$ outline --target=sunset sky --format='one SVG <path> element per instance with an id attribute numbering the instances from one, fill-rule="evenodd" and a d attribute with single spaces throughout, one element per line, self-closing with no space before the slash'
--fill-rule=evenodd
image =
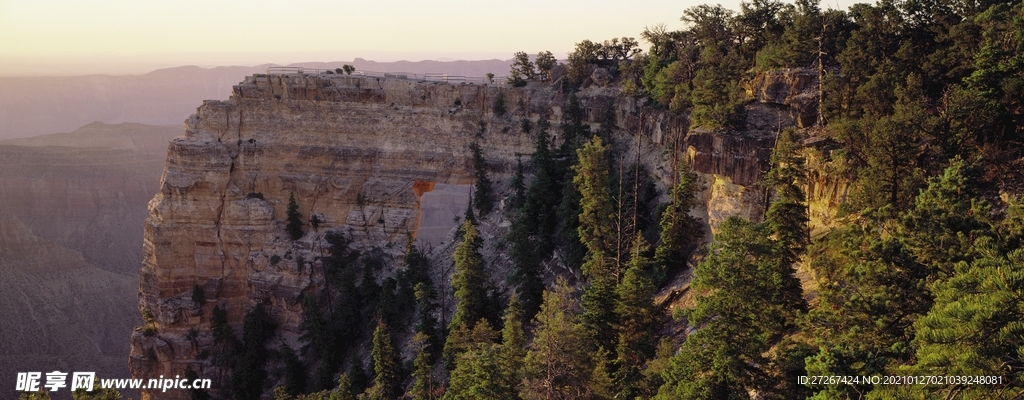
<path id="1" fill-rule="evenodd" d="M 107 74 L 142 73 L 159 68 L 183 65 L 250 65 L 312 61 L 346 61 L 358 57 L 380 61 L 437 59 L 508 59 L 516 51 L 552 51 L 560 58 L 582 39 L 601 40 L 625 36 L 638 37 L 644 27 L 664 22 L 670 30 L 684 28 L 679 19 L 684 9 L 706 1 L 530 0 L 499 2 L 452 0 L 414 1 L 387 0 L 356 2 L 309 0 L 298 1 L 122 0 L 0 0 L 0 76 Z M 721 2 L 726 8 L 739 9 L 738 0 Z M 831 8 L 847 8 L 852 1 L 838 3 L 831 1 Z"/>

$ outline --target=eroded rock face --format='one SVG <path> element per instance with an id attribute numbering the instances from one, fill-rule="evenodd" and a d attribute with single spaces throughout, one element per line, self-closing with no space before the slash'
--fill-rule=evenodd
<path id="1" fill-rule="evenodd" d="M 438 187 L 472 184 L 471 141 L 480 142 L 493 180 L 500 182 L 510 176 L 520 154 L 525 162 L 533 149 L 533 133 L 520 130 L 522 117 L 536 121 L 542 114 L 550 118 L 555 144 L 566 95 L 535 81 L 523 88 L 435 83 L 335 75 L 260 75 L 246 78 L 226 101 L 206 101 L 186 123 L 186 135 L 171 142 L 159 193 L 151 200 L 145 225 L 144 258 L 140 275 L 139 308 L 153 314 L 156 334 L 133 333 L 130 368 L 134 378 L 182 375 L 186 367 L 224 382 L 225 372 L 214 367 L 207 356 L 213 349 L 209 318 L 215 305 L 227 310 L 229 324 L 238 329 L 245 313 L 260 302 L 266 306 L 284 341 L 296 349 L 302 295 L 324 285 L 318 257 L 324 252 L 323 234 L 336 229 L 352 239 L 355 249 L 376 248 L 397 260 L 424 220 L 419 206 L 423 195 Z M 694 212 L 712 225 L 732 214 L 759 219 L 764 191 L 755 187 L 767 165 L 774 138 L 741 133 L 690 132 L 687 116 L 646 107 L 635 99 L 618 96 L 618 88 L 593 85 L 577 94 L 595 132 L 607 106 L 615 105 L 616 117 L 611 143 L 622 154 L 635 154 L 664 193 L 674 178 L 672 167 L 685 161 L 702 176 L 701 206 Z M 315 229 L 305 220 L 303 237 L 293 242 L 284 229 L 289 194 L 294 195 L 304 219 L 315 213 L 321 221 Z M 144 398 L 187 398 L 187 391 L 143 393 Z M 191 295 L 197 285 L 205 293 L 206 305 L 194 304 Z M 444 228 L 431 225 L 430 241 L 443 240 Z M 503 97 L 507 113 L 494 115 L 497 96 Z"/>
<path id="2" fill-rule="evenodd" d="M 407 80 L 305 75 L 248 77 L 227 101 L 206 101 L 186 123 L 186 135 L 171 142 L 159 193 L 151 200 L 145 226 L 144 257 L 140 280 L 139 309 L 153 312 L 157 334 L 146 337 L 140 329 L 133 333 L 130 367 L 134 377 L 179 376 L 188 366 L 203 376 L 221 376 L 208 361 L 199 358 L 213 346 L 208 327 L 213 306 L 226 308 L 230 325 L 238 327 L 246 311 L 261 302 L 279 323 L 281 335 L 295 347 L 303 294 L 323 284 L 317 257 L 324 251 L 322 238 L 326 229 L 340 230 L 352 239 L 355 248 L 379 247 L 386 254 L 398 257 L 419 226 L 419 196 L 437 184 L 468 184 L 473 179 L 469 143 L 480 140 L 486 158 L 499 176 L 515 163 L 515 155 L 532 153 L 532 137 L 518 130 L 519 119 L 493 115 L 492 104 L 500 91 L 509 105 L 523 104 L 526 113 L 536 104 L 550 104 L 550 99 L 531 99 L 532 91 L 472 85 L 423 84 Z M 293 193 L 305 220 L 314 212 L 321 221 L 316 230 L 304 220 L 305 237 L 293 242 L 284 230 L 289 195 Z M 195 286 L 201 287 L 208 302 L 201 307 L 190 299 Z M 146 393 L 153 398 L 185 398 L 188 393 Z M 198 336 L 187 335 L 195 327 Z"/>

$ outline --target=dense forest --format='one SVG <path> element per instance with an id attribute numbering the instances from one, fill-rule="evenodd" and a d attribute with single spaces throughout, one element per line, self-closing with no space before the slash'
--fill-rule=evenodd
<path id="1" fill-rule="evenodd" d="M 249 400 L 271 392 L 274 399 L 814 399 L 907 398 L 1012 399 L 1024 396 L 1024 166 L 1024 7 L 1020 1 L 890 0 L 825 11 L 814 1 L 753 0 L 736 11 L 706 4 L 683 10 L 684 31 L 649 26 L 640 36 L 652 46 L 643 51 L 635 38 L 579 42 L 568 58 L 561 90 L 571 94 L 597 66 L 606 69 L 623 93 L 653 107 L 689 116 L 692 129 L 731 131 L 742 126 L 747 98 L 741 83 L 763 71 L 803 67 L 818 74 L 820 107 L 812 126 L 782 130 L 761 183 L 770 199 L 759 222 L 730 217 L 720 225 L 712 243 L 703 246 L 703 225 L 687 213 L 695 201 L 696 177 L 681 165 L 675 184 L 661 197 L 641 166 L 616 153 L 610 145 L 615 113 L 610 108 L 599 128 L 589 126 L 577 97 L 568 94 L 560 124 L 523 119 L 522 130 L 534 136 L 535 150 L 517 167 L 502 209 L 498 207 L 479 144 L 472 147 L 477 176 L 473 200 L 459 229 L 448 305 L 431 273 L 430 260 L 411 244 L 397 276 L 380 278 L 383 256 L 351 249 L 344 234 L 329 232 L 322 260 L 325 289 L 304 299 L 301 348 L 270 347 L 274 323 L 261 306 L 247 314 L 240 336 L 229 327 L 223 310 L 215 309 L 211 322 L 219 351 L 205 355 L 229 372 L 226 396 Z M 829 171 L 850 182 L 850 194 L 838 211 L 838 223 L 824 235 L 809 235 L 804 138 L 813 135 L 834 142 Z M 512 221 L 503 246 L 514 266 L 503 283 L 488 278 L 476 220 L 487 217 Z M 654 303 L 655 293 L 676 275 L 692 272 L 693 306 L 668 315 Z M 514 86 L 549 78 L 557 63 L 548 51 L 534 57 L 518 52 L 508 82 Z M 940 376 L 943 382 L 883 386 L 870 377 Z M 800 376 L 836 376 L 839 382 L 800 382 Z M 406 351 L 397 347 L 399 331 L 413 334 Z M 684 326 L 684 340 L 666 334 L 669 325 Z M 289 207 L 289 225 L 301 229 L 300 214 Z M 798 266 L 811 271 L 804 283 L 795 276 Z M 360 357 L 360 344 L 372 349 L 368 361 Z M 196 389 L 193 400 L 212 396 Z"/>

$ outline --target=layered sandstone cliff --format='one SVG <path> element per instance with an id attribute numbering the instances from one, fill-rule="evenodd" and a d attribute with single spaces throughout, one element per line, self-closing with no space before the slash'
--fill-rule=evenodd
<path id="1" fill-rule="evenodd" d="M 181 375 L 189 367 L 204 376 L 223 376 L 206 357 L 214 344 L 209 328 L 211 311 L 216 304 L 227 310 L 229 323 L 238 328 L 244 313 L 258 303 L 265 304 L 278 325 L 281 339 L 295 347 L 303 294 L 323 284 L 318 262 L 325 230 L 340 230 L 353 239 L 355 248 L 375 249 L 397 258 L 421 225 L 420 197 L 438 184 L 468 184 L 473 180 L 469 143 L 480 142 L 491 174 L 499 181 L 510 176 L 519 154 L 525 160 L 533 150 L 532 134 L 521 131 L 520 119 L 547 116 L 557 128 L 566 94 L 538 82 L 521 89 L 495 85 L 457 85 L 400 79 L 298 74 L 294 75 L 259 75 L 246 78 L 226 101 L 206 101 L 186 122 L 186 134 L 170 143 L 160 190 L 149 204 L 150 215 L 145 224 L 144 257 L 140 278 L 139 309 L 154 316 L 155 333 L 134 330 L 129 368 L 135 378 Z M 686 117 L 641 105 L 636 99 L 619 96 L 617 89 L 593 86 L 578 92 L 589 121 L 596 126 L 609 102 L 615 104 L 617 128 L 611 141 L 618 150 L 637 155 L 663 192 L 673 180 L 673 167 L 685 160 L 702 178 L 701 204 L 693 212 L 713 227 L 728 214 L 757 219 L 762 211 L 764 192 L 756 186 L 767 166 L 777 127 L 794 125 L 794 117 L 777 112 L 757 100 L 750 107 L 751 125 L 743 132 L 690 132 Z M 285 210 L 293 193 L 303 216 L 316 215 L 321 222 L 315 228 L 305 221 L 303 238 L 293 242 L 285 231 Z M 194 304 L 190 296 L 197 285 L 208 300 L 205 305 Z M 145 394 L 162 398 L 187 398 L 185 391 Z M 496 115 L 494 104 L 500 98 L 507 111 Z"/>

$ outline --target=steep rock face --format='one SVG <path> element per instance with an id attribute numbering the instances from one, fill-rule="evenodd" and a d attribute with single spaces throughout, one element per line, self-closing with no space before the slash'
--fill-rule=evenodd
<path id="1" fill-rule="evenodd" d="M 434 183 L 459 184 L 472 182 L 469 143 L 480 139 L 488 162 L 499 175 L 515 163 L 515 154 L 532 152 L 532 137 L 521 133 L 511 119 L 494 117 L 491 105 L 500 92 L 508 105 L 531 104 L 530 91 L 471 85 L 423 84 L 407 80 L 299 75 L 266 75 L 247 78 L 227 101 L 206 101 L 186 123 L 186 135 L 171 142 L 160 191 L 149 204 L 150 215 L 145 224 L 144 257 L 140 281 L 139 308 L 154 313 L 157 335 L 145 336 L 139 329 L 133 334 L 130 368 L 135 377 L 182 374 L 187 365 L 208 377 L 213 367 L 197 356 L 212 346 L 208 319 L 215 304 L 227 309 L 230 324 L 237 327 L 247 309 L 262 301 L 280 324 L 283 336 L 294 344 L 301 311 L 300 298 L 305 291 L 323 283 L 318 260 L 325 228 L 339 229 L 353 239 L 355 248 L 379 247 L 387 254 L 398 256 L 419 226 L 418 197 Z M 293 242 L 283 229 L 288 199 L 293 192 L 305 219 L 315 213 L 321 221 L 316 231 L 306 221 L 304 238 Z M 197 284 L 210 300 L 203 308 L 191 301 L 191 293 Z M 159 393 L 160 398 L 186 397 L 183 393 Z M 197 338 L 185 338 L 192 327 L 201 332 Z"/>
<path id="2" fill-rule="evenodd" d="M 538 82 L 516 89 L 501 86 L 461 85 L 333 75 L 259 75 L 246 78 L 226 101 L 206 101 L 186 123 L 186 135 L 171 142 L 159 192 L 149 204 L 150 217 L 146 221 L 138 308 L 152 312 L 156 333 L 148 336 L 138 329 L 132 334 L 130 368 L 134 378 L 180 375 L 188 367 L 207 377 L 225 376 L 205 356 L 213 347 L 209 318 L 215 305 L 227 310 L 229 323 L 237 330 L 246 311 L 258 303 L 266 305 L 284 341 L 296 348 L 302 294 L 324 285 L 318 257 L 323 253 L 323 235 L 326 230 L 340 230 L 353 240 L 353 246 L 364 250 L 374 247 L 396 259 L 421 226 L 420 197 L 439 185 L 465 185 L 473 182 L 469 143 L 479 140 L 492 175 L 499 183 L 512 173 L 518 156 L 533 153 L 533 134 L 521 132 L 520 120 L 548 116 L 556 136 L 567 95 Z M 622 154 L 635 154 L 664 193 L 675 177 L 673 169 L 685 160 L 701 177 L 701 204 L 692 212 L 714 227 L 729 214 L 759 219 L 764 193 L 756 185 L 767 166 L 774 137 L 756 129 L 745 133 L 689 132 L 688 118 L 642 105 L 637 99 L 619 96 L 617 88 L 591 86 L 577 93 L 587 118 L 595 130 L 609 104 L 615 106 L 615 128 L 610 142 Z M 284 229 L 289 194 L 294 194 L 304 220 L 314 214 L 321 221 L 315 229 L 304 221 L 305 237 L 293 242 Z M 187 398 L 186 391 L 144 393 L 144 398 Z M 431 222 L 431 241 L 444 240 L 444 224 Z M 190 300 L 194 286 L 203 290 L 208 303 L 201 306 Z M 465 204 L 452 196 L 440 208 L 451 212 L 452 204 Z M 495 114 L 499 97 L 507 112 Z"/>

